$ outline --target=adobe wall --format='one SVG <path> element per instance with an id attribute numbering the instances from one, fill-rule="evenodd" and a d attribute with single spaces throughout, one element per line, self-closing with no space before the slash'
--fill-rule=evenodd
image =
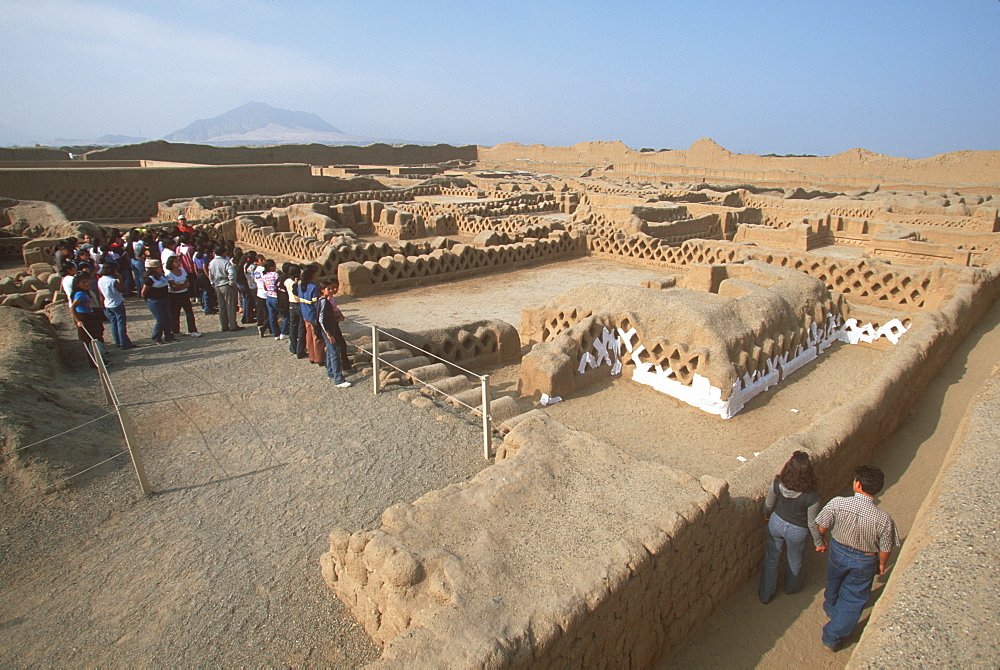
<path id="1" fill-rule="evenodd" d="M 626 372 L 631 379 L 726 420 L 739 412 L 748 401 L 824 353 L 833 342 L 844 337 L 843 307 L 819 281 L 795 271 L 753 262 L 718 267 L 710 293 L 684 288 L 658 290 L 597 284 L 579 286 L 553 298 L 540 307 L 523 310 L 520 332 L 524 344 L 538 343 L 521 361 L 519 390 L 522 395 L 567 396 L 606 375 Z M 896 323 L 888 336 L 895 340 L 906 328 Z"/>
<path id="2" fill-rule="evenodd" d="M 21 200 L 40 200 L 54 203 L 72 220 L 148 220 L 156 215 L 158 202 L 169 198 L 201 196 L 217 193 L 246 193 L 279 194 L 301 191 L 320 191 L 340 181 L 332 178 L 313 177 L 308 165 L 265 165 L 118 168 L 74 169 L 45 168 L 41 169 L 6 169 L 0 166 L 0 195 Z"/>
<path id="3" fill-rule="evenodd" d="M 423 352 L 414 349 L 413 354 L 419 355 L 425 351 L 441 359 L 455 363 L 467 368 L 483 366 L 500 365 L 519 360 L 521 353 L 520 342 L 516 328 L 512 325 L 497 319 L 486 319 L 438 329 L 427 329 L 412 333 L 390 328 L 385 331 L 401 346 L 409 348 L 411 344 Z"/>
<path id="4" fill-rule="evenodd" d="M 562 174 L 586 166 L 612 166 L 619 173 L 654 176 L 687 181 L 774 183 L 784 188 L 794 186 L 813 187 L 823 183 L 850 188 L 866 188 L 876 184 L 900 183 L 913 186 L 934 185 L 983 185 L 986 193 L 998 193 L 996 183 L 1000 181 L 1000 151 L 958 151 L 921 159 L 908 159 L 881 155 L 862 149 L 852 149 L 829 157 L 772 157 L 732 153 L 708 139 L 700 139 L 688 149 L 653 152 L 635 152 L 620 142 L 584 142 L 569 147 L 525 146 L 514 143 L 479 148 L 480 162 L 510 163 L 523 170 L 534 170 Z"/>
<path id="5" fill-rule="evenodd" d="M 877 259 L 827 257 L 813 253 L 799 253 L 766 249 L 722 241 L 690 240 L 678 247 L 665 244 L 650 236 L 611 237 L 587 235 L 587 245 L 592 255 L 605 256 L 682 272 L 690 264 L 717 265 L 752 260 L 794 269 L 821 280 L 830 291 L 839 293 L 856 304 L 897 309 L 926 310 L 936 308 L 948 294 L 948 288 L 955 281 L 970 281 L 977 276 L 975 269 L 936 265 L 920 268 L 898 267 Z"/>
<path id="6" fill-rule="evenodd" d="M 378 260 L 361 263 L 340 263 L 338 270 L 338 277 L 342 292 L 347 295 L 362 296 L 377 292 L 441 282 L 486 273 L 586 255 L 583 238 L 564 232 L 556 232 L 544 238 L 480 248 L 459 244 L 447 249 L 437 249 L 429 253 L 413 256 L 384 257 Z"/>
<path id="7" fill-rule="evenodd" d="M 44 147 L 0 147 L 0 162 L 17 161 L 63 161 L 70 162 L 70 157 L 68 152 L 59 149 Z"/>
<path id="8" fill-rule="evenodd" d="M 974 283 L 957 286 L 951 298 L 888 352 L 885 365 L 853 399 L 818 419 L 802 433 L 782 437 L 724 481 L 705 476 L 698 482 L 678 471 L 635 459 L 584 434 L 569 430 L 537 411 L 515 424 L 500 453 L 506 458 L 468 482 L 430 493 L 411 504 L 398 504 L 385 512 L 380 529 L 349 534 L 337 529 L 331 535 L 330 551 L 321 559 L 323 576 L 377 642 L 385 644 L 379 667 L 510 667 L 649 666 L 676 647 L 702 620 L 754 575 L 764 550 L 762 503 L 769 482 L 794 450 L 803 448 L 817 459 L 823 497 L 842 490 L 858 462 L 862 462 L 898 427 L 912 403 L 1000 292 L 1000 263 Z"/>
<path id="9" fill-rule="evenodd" d="M 945 459 L 946 464 L 924 502 L 893 568 L 892 576 L 876 604 L 848 664 L 849 668 L 919 667 L 1000 667 L 1000 625 L 996 606 L 1000 592 L 1000 578 L 996 569 L 996 520 L 1000 515 L 1000 501 L 996 494 L 996 484 L 1000 477 L 1000 467 L 995 450 L 1000 441 L 1000 368 L 998 364 L 969 407 Z M 945 595 L 943 589 L 957 597 Z"/>
<path id="10" fill-rule="evenodd" d="M 430 146 L 374 144 L 365 146 L 332 146 L 323 144 L 222 147 L 197 144 L 172 143 L 160 140 L 146 143 L 107 148 L 90 152 L 83 156 L 83 160 L 139 159 L 217 165 L 263 164 L 276 163 L 303 163 L 322 166 L 344 164 L 367 165 L 399 165 L 437 163 L 455 160 L 474 161 L 478 158 L 478 147 L 470 145 L 456 147 L 444 144 Z M 216 192 L 241 192 L 216 190 Z"/>

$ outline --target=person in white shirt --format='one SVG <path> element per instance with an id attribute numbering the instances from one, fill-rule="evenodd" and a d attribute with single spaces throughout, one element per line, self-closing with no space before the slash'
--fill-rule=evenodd
<path id="1" fill-rule="evenodd" d="M 176 250 L 175 252 L 176 242 L 172 239 L 169 238 L 163 242 L 163 246 L 160 257 L 161 266 L 166 269 L 168 260 L 172 257 L 176 256 Z"/>
<path id="2" fill-rule="evenodd" d="M 266 304 L 267 294 L 263 279 L 265 273 L 264 266 L 266 260 L 263 255 L 258 255 L 252 270 L 252 274 L 256 287 L 256 308 L 258 333 L 261 338 L 265 337 L 265 333 L 270 331 L 268 313 Z"/>
<path id="3" fill-rule="evenodd" d="M 61 284 L 61 289 L 65 294 L 67 298 L 67 305 L 72 301 L 72 284 L 75 276 L 78 271 L 77 266 L 71 261 L 64 261 L 61 270 L 62 277 Z"/>
<path id="4" fill-rule="evenodd" d="M 114 342 L 119 349 L 126 350 L 135 348 L 127 333 L 127 321 L 124 297 L 122 293 L 122 286 L 117 267 L 114 263 L 105 263 L 102 267 L 101 275 L 97 281 L 98 289 L 103 297 L 105 313 L 108 318 Z"/>

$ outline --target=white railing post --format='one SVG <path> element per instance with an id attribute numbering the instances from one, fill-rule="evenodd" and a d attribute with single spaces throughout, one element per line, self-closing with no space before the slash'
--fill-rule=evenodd
<path id="1" fill-rule="evenodd" d="M 93 361 L 94 365 L 98 372 L 100 382 L 106 398 L 108 405 L 114 407 L 116 406 L 115 399 L 110 386 L 110 381 L 107 376 L 107 371 L 103 364 L 103 360 L 97 340 L 91 339 L 88 349 Z"/>
<path id="2" fill-rule="evenodd" d="M 373 379 L 374 393 L 376 396 L 380 392 L 378 359 L 379 355 L 379 336 L 377 326 L 373 324 L 372 327 L 372 373 Z"/>
<path id="3" fill-rule="evenodd" d="M 100 352 L 97 340 L 91 340 L 94 359 L 109 405 L 113 406 L 122 429 L 127 449 L 132 460 L 141 491 L 145 495 L 150 495 L 152 491 L 147 479 L 141 456 L 136 447 L 135 431 L 134 427 L 117 397 L 108 372 Z"/>
<path id="4" fill-rule="evenodd" d="M 484 449 L 484 456 L 486 460 L 490 460 L 492 449 L 492 436 L 490 411 L 490 402 L 491 404 L 489 381 L 489 375 L 481 376 L 483 409 L 482 413 L 483 419 Z"/>
<path id="5" fill-rule="evenodd" d="M 128 450 L 133 463 L 134 467 L 141 490 L 144 495 L 149 495 L 153 492 L 148 483 L 148 482 L 141 457 L 134 445 L 135 441 L 135 432 L 130 417 L 127 416 L 125 408 L 119 407 L 116 408 L 119 421 L 122 428 Z"/>

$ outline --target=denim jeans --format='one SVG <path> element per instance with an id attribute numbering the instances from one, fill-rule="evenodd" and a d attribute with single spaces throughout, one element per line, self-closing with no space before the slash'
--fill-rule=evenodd
<path id="1" fill-rule="evenodd" d="M 216 300 L 216 294 L 213 286 L 200 291 L 201 296 L 200 301 L 203 313 L 206 314 L 216 311 L 217 307 Z"/>
<path id="2" fill-rule="evenodd" d="M 134 282 L 135 292 L 138 293 L 143 285 L 144 273 L 144 263 L 143 259 L 129 259 Z"/>
<path id="3" fill-rule="evenodd" d="M 269 323 L 269 327 L 274 337 L 281 335 L 288 335 L 289 331 L 289 323 L 288 314 L 283 312 L 280 308 L 277 297 L 267 297 L 265 302 L 268 314 Z M 279 323 L 282 321 L 281 317 L 283 317 L 283 323 Z"/>
<path id="4" fill-rule="evenodd" d="M 335 383 L 339 384 L 346 381 L 341 366 L 339 351 L 334 341 L 323 331 L 323 336 L 326 343 L 326 366 L 328 377 L 334 378 Z"/>
<path id="5" fill-rule="evenodd" d="M 759 599 L 765 603 L 769 602 L 775 593 L 777 586 L 778 567 L 782 551 L 786 548 L 786 568 L 784 589 L 786 593 L 795 593 L 801 590 L 803 583 L 803 574 L 802 569 L 804 553 L 809 532 L 807 528 L 790 524 L 773 512 L 766 529 L 767 541 L 766 551 L 761 570 L 759 590 Z"/>
<path id="6" fill-rule="evenodd" d="M 823 628 L 822 641 L 825 646 L 835 648 L 850 635 L 858 622 L 870 596 L 872 583 L 877 571 L 879 558 L 877 554 L 867 554 L 839 543 L 831 538 L 827 549 L 828 563 L 827 583 L 824 598 L 824 611 L 831 619 Z"/>
<path id="7" fill-rule="evenodd" d="M 175 339 L 172 332 L 169 301 L 166 297 L 156 299 L 146 299 L 147 306 L 154 318 L 154 330 L 151 338 L 156 341 L 172 341 Z"/>
<path id="8" fill-rule="evenodd" d="M 124 304 L 117 307 L 109 308 L 105 307 L 105 313 L 108 318 L 110 328 L 115 345 L 121 348 L 130 348 L 132 344 L 127 332 L 127 323 L 125 306 Z"/>

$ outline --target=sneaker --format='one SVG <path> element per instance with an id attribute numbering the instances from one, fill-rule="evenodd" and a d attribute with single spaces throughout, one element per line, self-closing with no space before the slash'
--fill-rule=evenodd
<path id="1" fill-rule="evenodd" d="M 203 335 L 199 332 L 197 331 L 189 333 L 191 337 L 193 337 L 197 338 L 202 336 Z"/>
<path id="2" fill-rule="evenodd" d="M 344 382 L 336 384 L 335 386 L 339 388 L 347 388 L 352 386 L 352 383 L 349 381 L 344 381 Z"/>
<path id="3" fill-rule="evenodd" d="M 257 326 L 257 328 L 260 338 L 264 338 L 265 336 L 265 327 L 263 326 Z"/>
<path id="4" fill-rule="evenodd" d="M 279 336 L 275 336 L 273 339 L 276 341 L 280 341 L 281 339 L 281 337 Z"/>

